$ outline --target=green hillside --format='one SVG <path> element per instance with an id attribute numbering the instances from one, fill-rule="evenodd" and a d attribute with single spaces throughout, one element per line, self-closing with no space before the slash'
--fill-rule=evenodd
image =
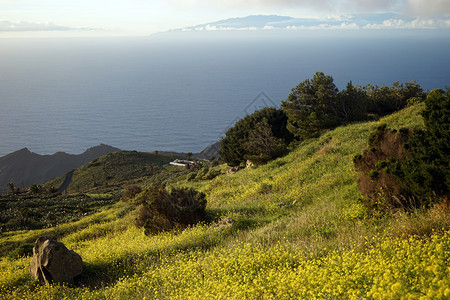
<path id="1" fill-rule="evenodd" d="M 178 167 L 172 167 L 167 164 L 177 158 L 183 158 L 178 156 L 155 153 L 156 152 L 149 153 L 133 151 L 120 151 L 105 155 L 75 170 L 72 180 L 67 192 L 69 193 L 95 191 L 109 191 L 128 183 L 154 177 L 159 174 L 177 172 L 177 171 L 184 171 Z M 45 184 L 46 187 L 58 187 L 63 183 L 65 176 L 60 177 Z"/>
<path id="2" fill-rule="evenodd" d="M 0 293 L 4 299 L 229 299 L 448 299 L 450 295 L 450 208 L 447 202 L 429 208 L 410 211 L 394 210 L 376 215 L 369 213 L 361 201 L 353 158 L 367 148 L 369 134 L 383 122 L 391 128 L 422 127 L 423 123 L 420 113 L 423 109 L 423 104 L 415 105 L 375 122 L 359 123 L 340 127 L 317 138 L 305 141 L 289 154 L 260 167 L 241 170 L 233 174 L 221 175 L 211 180 L 189 181 L 185 173 L 176 179 L 174 173 L 165 177 L 165 184 L 192 187 L 206 193 L 208 221 L 185 229 L 147 236 L 133 224 L 139 210 L 130 202 L 119 202 L 80 220 L 45 229 L 0 233 L 0 244 L 12 243 L 16 245 L 32 241 L 42 235 L 57 238 L 82 256 L 86 269 L 75 287 L 56 285 L 42 288 L 32 281 L 29 274 L 30 257 L 2 257 L 0 261 Z M 114 164 L 103 161 L 107 156 L 76 171 L 70 191 L 116 185 L 108 192 L 113 194 L 130 184 L 147 185 L 155 181 L 144 162 L 142 168 L 127 168 L 126 159 L 118 158 Z M 221 222 L 226 217 L 232 218 L 232 222 Z"/>

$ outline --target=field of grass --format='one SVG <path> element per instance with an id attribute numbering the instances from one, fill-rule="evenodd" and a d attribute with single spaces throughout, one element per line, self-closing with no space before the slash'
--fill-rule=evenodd
<path id="1" fill-rule="evenodd" d="M 186 229 L 147 236 L 132 224 L 138 213 L 130 203 L 118 202 L 80 220 L 41 230 L 8 232 L 0 234 L 0 245 L 28 243 L 42 234 L 56 238 L 81 255 L 85 264 L 84 273 L 74 287 L 56 285 L 43 287 L 32 281 L 29 274 L 30 257 L 9 258 L 4 254 L 0 261 L 0 293 L 3 299 L 285 299 L 450 299 L 450 207 L 443 202 L 427 210 L 394 211 L 374 216 L 370 214 L 361 203 L 356 180 L 357 176 L 352 159 L 366 148 L 369 134 L 383 122 L 394 128 L 423 126 L 419 113 L 424 106 L 416 105 L 376 122 L 348 125 L 327 133 L 318 139 L 306 141 L 288 155 L 261 167 L 243 170 L 231 175 L 221 175 L 212 180 L 188 181 L 184 176 L 165 181 L 173 185 L 193 187 L 206 193 L 208 221 Z M 153 181 L 149 176 L 136 181 L 144 185 Z M 229 224 L 218 224 L 227 216 L 235 221 Z"/>

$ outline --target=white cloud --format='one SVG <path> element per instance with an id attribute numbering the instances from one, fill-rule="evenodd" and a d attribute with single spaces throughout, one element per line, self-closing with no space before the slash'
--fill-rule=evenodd
<path id="1" fill-rule="evenodd" d="M 362 27 L 365 29 L 450 29 L 450 20 L 422 19 L 418 18 L 412 21 L 407 21 L 399 19 L 392 19 L 384 21 L 382 24 L 369 24 Z"/>
<path id="2" fill-rule="evenodd" d="M 35 31 L 59 31 L 82 30 L 94 30 L 91 28 L 73 28 L 65 26 L 57 25 L 50 23 L 43 23 L 23 22 L 25 21 L 18 22 L 4 21 L 0 21 L 0 32 L 12 32 Z"/>
<path id="3" fill-rule="evenodd" d="M 316 30 L 331 29 L 335 30 L 337 29 L 342 30 L 349 29 L 353 30 L 356 29 L 360 29 L 360 27 L 357 23 L 342 22 L 341 24 L 337 25 L 333 25 L 325 23 L 319 25 L 309 26 L 299 25 L 301 26 L 286 26 L 285 30 Z"/>
<path id="4" fill-rule="evenodd" d="M 350 17 L 346 19 L 313 19 L 265 16 L 252 16 L 228 19 L 206 24 L 191 27 L 186 29 L 200 31 L 219 31 L 262 30 L 334 30 L 349 30 L 364 29 L 368 30 L 393 29 L 450 29 L 450 19 L 438 19 L 410 18 L 395 14 L 373 14 L 368 16 L 364 15 L 360 16 Z"/>

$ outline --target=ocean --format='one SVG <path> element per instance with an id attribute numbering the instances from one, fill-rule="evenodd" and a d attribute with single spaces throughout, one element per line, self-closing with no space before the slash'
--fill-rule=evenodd
<path id="1" fill-rule="evenodd" d="M 425 89 L 444 88 L 450 83 L 450 37 L 423 32 L 416 34 L 399 32 L 387 35 L 366 33 L 362 34 L 322 32 L 304 34 L 299 32 L 288 34 L 216 33 L 212 35 L 176 35 L 126 38 L 0 38 L 0 157 L 25 147 L 38 154 L 52 154 L 58 151 L 78 154 L 90 147 L 103 143 L 126 150 L 196 152 L 219 140 L 227 129 L 246 114 L 264 106 L 279 106 L 281 102 L 299 82 L 312 77 L 317 70 L 332 76 L 339 89 L 343 89 L 349 81 L 359 85 L 391 85 L 396 81 L 404 82 L 415 80 Z"/>

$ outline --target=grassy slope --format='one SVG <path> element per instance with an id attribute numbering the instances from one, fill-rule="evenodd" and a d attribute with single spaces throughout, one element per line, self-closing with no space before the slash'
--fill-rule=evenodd
<path id="1" fill-rule="evenodd" d="M 69 192 L 62 195 L 52 194 L 45 194 L 24 193 L 16 195 L 0 195 L 0 232 L 4 232 L 16 230 L 27 230 L 53 227 L 59 224 L 76 221 L 118 201 L 120 197 L 120 191 L 124 185 L 145 182 L 149 184 L 156 181 L 161 182 L 188 172 L 183 168 L 168 165 L 176 156 L 165 154 L 146 153 L 133 151 L 121 151 L 103 156 L 81 167 L 75 171 Z M 4 243 L 0 242 L 0 256 L 17 247 L 17 243 Z M 48 182 L 45 187 L 58 186 L 64 181 L 65 175 Z"/>
<path id="2" fill-rule="evenodd" d="M 68 193 L 81 192 L 85 192 L 93 190 L 110 190 L 128 183 L 132 183 L 136 180 L 145 177 L 151 177 L 164 171 L 164 166 L 175 159 L 180 157 L 172 155 L 149 153 L 133 151 L 119 151 L 101 157 L 77 169 L 73 176 L 72 182 L 68 189 Z M 65 176 L 62 176 L 47 183 L 45 187 L 58 187 L 63 183 Z"/>
<path id="3" fill-rule="evenodd" d="M 247 169 L 230 176 L 224 175 L 207 182 L 177 182 L 178 185 L 190 185 L 205 191 L 208 196 L 208 210 L 213 224 L 203 224 L 177 233 L 173 232 L 147 237 L 132 225 L 136 212 L 127 210 L 126 204 L 118 203 L 112 208 L 72 224 L 65 224 L 46 231 L 32 232 L 13 232 L 0 235 L 0 241 L 26 241 L 45 233 L 58 232 L 58 238 L 81 255 L 87 266 L 79 288 L 55 287 L 30 289 L 34 285 L 29 278 L 28 271 L 29 257 L 11 262 L 4 258 L 0 261 L 0 289 L 12 292 L 5 298 L 46 298 L 53 297 L 130 299 L 179 297 L 195 299 L 206 298 L 292 298 L 296 297 L 343 298 L 396 298 L 407 293 L 416 298 L 426 295 L 436 299 L 450 296 L 450 265 L 450 238 L 448 234 L 428 240 L 431 233 L 448 231 L 450 222 L 448 211 L 438 206 L 427 212 L 417 211 L 411 214 L 398 213 L 375 219 L 368 216 L 359 200 L 352 158 L 366 147 L 368 134 L 383 121 L 393 127 L 422 126 L 418 113 L 423 107 L 415 106 L 377 122 L 350 125 L 336 129 L 315 140 L 307 141 L 289 155 L 256 169 Z M 215 227 L 213 223 L 227 216 L 234 218 L 236 224 Z M 405 234 L 420 234 L 425 241 L 414 239 L 409 241 L 396 238 Z"/>

